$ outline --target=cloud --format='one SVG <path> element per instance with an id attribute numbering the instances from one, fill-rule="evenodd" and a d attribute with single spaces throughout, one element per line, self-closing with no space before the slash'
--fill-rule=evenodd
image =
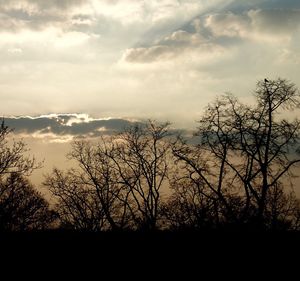
<path id="1" fill-rule="evenodd" d="M 30 7 L 35 7 L 41 9 L 57 8 L 60 9 L 67 9 L 74 6 L 88 2 L 88 0 L 53 0 L 49 1 L 41 0 L 21 0 L 23 1 L 17 0 L 9 0 L 11 1 L 4 0 L 0 0 L 0 5 L 1 9 L 19 8 L 23 8 L 24 9 Z"/>
<path id="2" fill-rule="evenodd" d="M 177 30 L 161 40 L 156 44 L 152 46 L 132 48 L 126 50 L 121 60 L 134 63 L 147 63 L 155 61 L 163 61 L 172 59 L 188 54 L 188 56 L 192 56 L 194 53 L 200 60 L 206 59 L 211 56 L 216 56 L 220 52 L 222 52 L 222 46 L 218 45 L 204 37 L 201 33 L 194 33 L 183 30 Z"/>
<path id="3" fill-rule="evenodd" d="M 184 1 L 172 0 L 153 0 L 149 1 L 137 0 L 108 1 L 100 0 L 64 0 L 46 1 L 40 0 L 8 1 L 0 0 L 0 35 L 3 39 L 0 43 L 0 52 L 5 54 L 5 50 L 18 48 L 23 50 L 23 55 L 17 58 L 21 61 L 28 61 L 28 59 L 49 60 L 62 60 L 66 58 L 70 61 L 82 60 L 83 48 L 85 48 L 84 59 L 103 59 L 105 53 L 107 58 L 118 60 L 121 52 L 138 41 L 155 40 L 163 34 L 167 34 L 189 21 L 201 11 L 208 7 L 221 3 L 220 0 L 203 1 L 191 0 Z M 161 47 L 157 45 L 148 57 L 154 57 L 156 53 L 160 53 L 164 57 L 169 57 L 170 47 L 160 51 Z M 66 55 L 61 48 L 67 51 Z M 69 47 L 75 47 L 71 51 Z M 10 55 L 9 59 L 14 57 Z"/>
<path id="4" fill-rule="evenodd" d="M 123 116 L 169 120 L 180 126 L 193 126 L 202 109 L 215 95 L 228 91 L 241 95 L 249 95 L 257 80 L 267 76 L 288 78 L 299 85 L 299 56 L 300 52 L 299 11 L 299 1 L 261 0 L 238 1 L 222 0 L 142 0 L 28 1 L 0 0 L 0 73 L 1 113 L 7 115 L 37 115 L 47 112 L 86 112 L 96 117 L 99 112 L 105 116 Z"/>
<path id="5" fill-rule="evenodd" d="M 4 118 L 5 123 L 9 128 L 13 128 L 15 134 L 25 137 L 29 137 L 45 139 L 58 142 L 70 141 L 74 138 L 89 137 L 91 138 L 103 135 L 109 135 L 120 132 L 132 125 L 140 122 L 132 120 L 117 118 L 95 119 L 86 114 L 51 114 L 47 115 L 43 115 L 35 117 L 28 116 L 12 117 L 8 117 Z"/>
<path id="6" fill-rule="evenodd" d="M 0 0 L 0 26 L 1 30 L 8 30 L 16 32 L 23 29 L 41 30 L 47 26 L 51 25 L 64 24 L 69 21 L 69 18 L 80 9 L 83 5 L 89 2 L 85 0 L 56 0 L 52 1 L 34 0 L 24 0 L 20 1 L 14 0 L 7 1 L 3 0 Z"/>
<path id="7" fill-rule="evenodd" d="M 0 12 L 5 13 L 13 17 L 23 19 L 21 18 L 26 18 L 32 16 L 44 14 L 51 12 L 52 14 L 56 13 L 69 11 L 75 8 L 79 8 L 86 4 L 90 2 L 89 0 L 53 0 L 49 1 L 41 0 L 8 0 L 10 1 L 4 0 L 0 0 Z"/>
<path id="8" fill-rule="evenodd" d="M 271 39 L 283 39 L 290 38 L 294 32 L 299 30 L 300 22 L 300 10 L 292 10 L 272 9 L 270 10 L 251 10 L 238 14 L 230 12 L 227 13 L 210 15 L 205 19 L 205 27 L 212 33 L 213 37 L 218 37 L 222 36 L 229 37 L 239 37 L 247 39 L 258 40 L 263 41 Z"/>
<path id="9" fill-rule="evenodd" d="M 190 0 L 186 1 L 170 0 L 153 0 L 149 1 L 139 0 L 70 0 L 54 0 L 50 1 L 42 0 L 12 0 L 8 1 L 4 0 L 0 0 L 0 18 L 2 18 L 0 26 L 2 30 L 9 27 L 11 31 L 17 31 L 25 28 L 37 30 L 41 30 L 47 26 L 60 26 L 64 29 L 75 28 L 79 25 L 85 25 L 92 26 L 93 22 L 100 20 L 104 17 L 112 22 L 116 21 L 125 27 L 143 23 L 143 27 L 159 24 L 169 25 L 167 22 L 172 22 L 172 26 L 176 22 L 181 23 L 195 15 L 200 9 L 206 6 L 216 2 L 220 2 L 220 0 L 210 1 L 209 4 L 205 1 Z M 81 15 L 85 20 L 80 20 Z"/>
<path id="10" fill-rule="evenodd" d="M 68 143 L 75 139 L 91 139 L 103 136 L 108 136 L 118 134 L 135 125 L 144 126 L 147 121 L 133 119 L 119 118 L 93 118 L 87 114 L 70 113 L 68 114 L 51 114 L 32 117 L 33 116 L 17 116 L 5 117 L 4 120 L 5 125 L 12 129 L 14 136 L 25 138 L 30 138 L 31 141 L 41 141 L 44 143 Z M 189 141 L 194 141 L 192 130 L 174 128 L 170 128 L 170 133 L 173 135 L 180 135 L 184 137 Z"/>
<path id="11" fill-rule="evenodd" d="M 251 9 L 240 12 L 236 12 L 226 11 L 218 13 L 211 13 L 197 17 L 188 24 L 161 39 L 146 46 L 140 46 L 127 49 L 123 56 L 123 60 L 132 63 L 147 63 L 162 60 L 168 60 L 185 55 L 189 52 L 197 52 L 198 55 L 217 52 L 222 48 L 226 48 L 238 45 L 248 40 L 256 42 L 260 44 L 264 42 L 270 43 L 279 42 L 289 42 L 299 30 L 300 24 L 300 10 L 296 9 L 269 9 L 265 10 L 257 9 Z"/>
<path id="12" fill-rule="evenodd" d="M 174 57 L 175 53 L 172 49 L 167 46 L 159 45 L 155 46 L 154 46 L 146 48 L 134 48 L 126 50 L 125 54 L 124 55 L 125 60 L 129 62 L 140 62 L 144 63 L 151 62 L 155 60 L 168 59 Z"/>

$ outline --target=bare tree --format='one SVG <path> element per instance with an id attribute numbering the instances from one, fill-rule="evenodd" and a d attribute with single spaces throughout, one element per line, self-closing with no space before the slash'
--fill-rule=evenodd
<path id="1" fill-rule="evenodd" d="M 214 229 L 217 224 L 218 213 L 215 212 L 215 204 L 216 202 L 213 197 L 205 196 L 201 189 L 205 187 L 200 181 L 197 182 L 188 178 L 176 178 L 175 176 L 171 183 L 172 194 L 163 205 L 163 212 L 165 220 L 165 224 L 168 229 L 176 231 L 179 230 L 203 230 Z"/>
<path id="2" fill-rule="evenodd" d="M 69 228 L 77 230 L 82 230 L 93 231 L 100 230 L 103 226 L 104 222 L 103 215 L 99 207 L 99 203 L 96 196 L 92 196 L 94 195 L 92 190 L 88 190 L 74 179 L 71 170 L 65 174 L 55 168 L 51 176 L 48 176 L 44 184 L 49 187 L 49 189 L 56 198 L 56 208 L 61 224 L 61 228 Z"/>
<path id="3" fill-rule="evenodd" d="M 156 229 L 158 225 L 161 200 L 161 189 L 167 181 L 168 165 L 168 152 L 170 156 L 170 144 L 166 139 L 168 135 L 168 123 L 161 125 L 151 121 L 144 125 L 137 125 L 129 128 L 120 134 L 109 138 L 102 137 L 98 145 L 87 141 L 77 141 L 73 143 L 73 147 L 69 157 L 77 162 L 78 168 L 70 170 L 64 173 L 56 169 L 46 178 L 45 185 L 58 200 L 57 209 L 63 223 L 76 229 L 101 230 L 114 230 L 128 228 Z"/>
<path id="4" fill-rule="evenodd" d="M 117 180 L 117 176 L 115 170 L 111 165 L 114 164 L 108 155 L 112 148 L 103 138 L 99 144 L 95 145 L 86 141 L 77 141 L 73 143 L 73 148 L 69 155 L 69 157 L 77 162 L 79 168 L 70 170 L 65 173 L 56 169 L 46 179 L 44 184 L 51 192 L 57 200 L 56 208 L 63 225 L 76 229 L 92 231 L 125 229 L 128 225 L 127 198 Z"/>
<path id="5" fill-rule="evenodd" d="M 167 184 L 168 180 L 168 174 L 170 150 L 171 145 L 168 139 L 169 133 L 169 123 L 159 124 L 150 120 L 145 126 L 137 125 L 129 128 L 115 139 L 115 143 L 114 147 L 107 156 L 113 161 L 115 171 L 118 177 L 118 182 L 127 193 L 128 197 L 126 201 L 127 207 L 131 214 L 133 220 L 139 229 L 143 229 L 154 230 L 158 228 L 158 222 L 160 217 L 161 195 L 163 186 Z"/>
<path id="6" fill-rule="evenodd" d="M 174 146 L 174 153 L 184 166 L 192 180 L 201 180 L 205 186 L 200 192 L 206 196 L 213 196 L 218 203 L 220 210 L 220 216 L 231 222 L 238 223 L 253 220 L 259 227 L 263 227 L 268 201 L 268 193 L 273 191 L 284 179 L 289 179 L 292 174 L 292 169 L 300 160 L 296 151 L 298 147 L 300 122 L 296 119 L 292 121 L 279 118 L 280 113 L 288 109 L 294 109 L 299 107 L 299 93 L 294 84 L 282 79 L 271 81 L 266 80 L 258 82 L 256 92 L 257 106 L 242 105 L 237 99 L 230 95 L 223 96 L 214 103 L 209 105 L 200 123 L 197 133 L 200 139 L 200 144 L 196 147 L 191 147 L 183 143 L 179 146 Z M 237 198 L 241 208 L 235 208 Z"/>
<path id="7" fill-rule="evenodd" d="M 22 141 L 17 142 L 9 138 L 9 134 L 13 131 L 6 126 L 3 121 L 0 128 L 0 226 L 1 230 L 12 231 L 17 231 L 43 229 L 47 228 L 48 224 L 52 222 L 54 218 L 53 214 L 50 210 L 48 204 L 42 196 L 33 187 L 26 178 L 31 174 L 33 170 L 39 168 L 40 164 L 36 163 L 35 159 L 25 155 L 28 151 L 25 143 Z"/>
<path id="8" fill-rule="evenodd" d="M 3 120 L 0 126 L 0 178 L 4 177 L 11 173 L 18 173 L 24 175 L 30 175 L 33 170 L 40 167 L 40 164 L 36 163 L 35 159 L 25 156 L 28 151 L 26 144 L 22 141 L 14 142 L 16 141 L 11 141 L 11 144 L 9 144 L 8 138 L 12 130 L 5 125 Z"/>
<path id="9" fill-rule="evenodd" d="M 265 213 L 264 220 L 265 218 L 265 223 L 269 229 L 274 230 L 300 230 L 300 200 L 296 196 L 294 191 L 286 192 L 282 184 L 278 184 L 271 189 L 270 189 L 267 195 L 266 202 Z"/>

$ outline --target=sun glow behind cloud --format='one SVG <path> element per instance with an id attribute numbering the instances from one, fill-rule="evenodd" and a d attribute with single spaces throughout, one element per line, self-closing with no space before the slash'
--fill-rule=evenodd
<path id="1" fill-rule="evenodd" d="M 8 127 L 13 128 L 14 135 L 18 137 L 18 138 L 39 140 L 45 143 L 68 143 L 75 139 L 91 138 L 92 139 L 100 136 L 116 134 L 135 124 L 140 124 L 142 123 L 132 119 L 109 118 L 93 118 L 87 114 L 68 113 L 70 114 L 52 114 L 36 116 L 12 116 L 4 118 L 5 123 Z"/>

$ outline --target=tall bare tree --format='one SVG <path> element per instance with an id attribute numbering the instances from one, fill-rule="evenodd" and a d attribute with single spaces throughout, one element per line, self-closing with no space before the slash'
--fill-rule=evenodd
<path id="1" fill-rule="evenodd" d="M 226 95 L 220 98 L 214 103 L 209 105 L 203 117 L 200 121 L 197 133 L 200 139 L 200 143 L 196 148 L 183 144 L 174 148 L 174 153 L 181 162 L 185 164 L 185 169 L 193 180 L 201 180 L 205 187 L 200 191 L 206 196 L 212 196 L 218 203 L 220 210 L 220 216 L 232 222 L 246 221 L 250 219 L 260 226 L 264 226 L 264 219 L 268 202 L 267 198 L 269 193 L 285 179 L 289 179 L 292 174 L 292 170 L 300 161 L 297 151 L 299 142 L 299 132 L 300 124 L 297 119 L 291 120 L 280 118 L 280 113 L 285 111 L 299 108 L 299 92 L 294 84 L 282 79 L 266 80 L 258 82 L 255 96 L 258 103 L 254 106 L 241 104 L 238 100 L 231 95 Z M 242 208 L 236 208 L 237 203 L 231 204 L 238 200 Z"/>
<path id="2" fill-rule="evenodd" d="M 114 148 L 109 155 L 114 164 L 114 169 L 118 176 L 119 183 L 129 196 L 127 202 L 127 206 L 131 213 L 133 219 L 138 228 L 153 230 L 157 228 L 160 214 L 162 186 L 167 185 L 170 151 L 171 145 L 168 139 L 169 133 L 169 123 L 159 124 L 150 120 L 146 125 L 137 125 L 127 129 L 117 137 Z"/>

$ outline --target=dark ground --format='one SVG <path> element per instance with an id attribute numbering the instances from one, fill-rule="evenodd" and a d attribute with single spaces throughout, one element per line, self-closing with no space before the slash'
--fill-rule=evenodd
<path id="1" fill-rule="evenodd" d="M 41 277 L 50 276 L 56 279 L 61 273 L 74 276 L 78 274 L 85 276 L 84 280 L 108 280 L 108 279 L 86 277 L 95 275 L 102 276 L 109 274 L 109 280 L 117 280 L 120 275 L 124 278 L 132 277 L 137 275 L 141 280 L 151 277 L 152 280 L 161 280 L 162 275 L 175 278 L 181 276 L 178 280 L 208 280 L 221 275 L 225 281 L 234 276 L 240 280 L 244 280 L 253 275 L 252 280 L 262 280 L 261 272 L 278 275 L 284 273 L 284 280 L 290 280 L 289 276 L 299 275 L 300 263 L 300 233 L 294 232 L 219 232 L 183 232 L 179 233 L 165 232 L 143 233 L 81 233 L 57 231 L 48 232 L 22 233 L 6 233 L 0 235 L 1 246 L 1 259 L 5 259 L 5 265 L 1 263 L 2 269 L 6 269 L 6 264 L 14 269 L 9 271 L 9 274 L 20 273 L 17 268 L 25 266 L 26 270 L 21 272 L 27 274 L 33 272 L 37 268 L 43 272 Z M 205 274 L 210 274 L 210 278 L 203 278 Z"/>
<path id="2" fill-rule="evenodd" d="M 62 231 L 48 231 L 44 232 L 10 233 L 4 233 L 0 234 L 0 240 L 3 248 L 9 250 L 11 249 L 28 251 L 33 249 L 39 252 L 53 252 L 57 250 L 61 250 L 67 253 L 78 252 L 100 251 L 109 255 L 113 255 L 113 251 L 125 254 L 134 252 L 139 253 L 147 253 L 164 252 L 168 253 L 185 252 L 204 252 L 208 253 L 216 251 L 227 252 L 233 251 L 242 252 L 246 251 L 253 252 L 263 250 L 270 252 L 291 249 L 300 250 L 300 232 L 258 232 L 218 231 L 196 232 L 189 231 L 183 232 L 121 232 L 117 233 L 111 232 L 97 233 Z"/>

